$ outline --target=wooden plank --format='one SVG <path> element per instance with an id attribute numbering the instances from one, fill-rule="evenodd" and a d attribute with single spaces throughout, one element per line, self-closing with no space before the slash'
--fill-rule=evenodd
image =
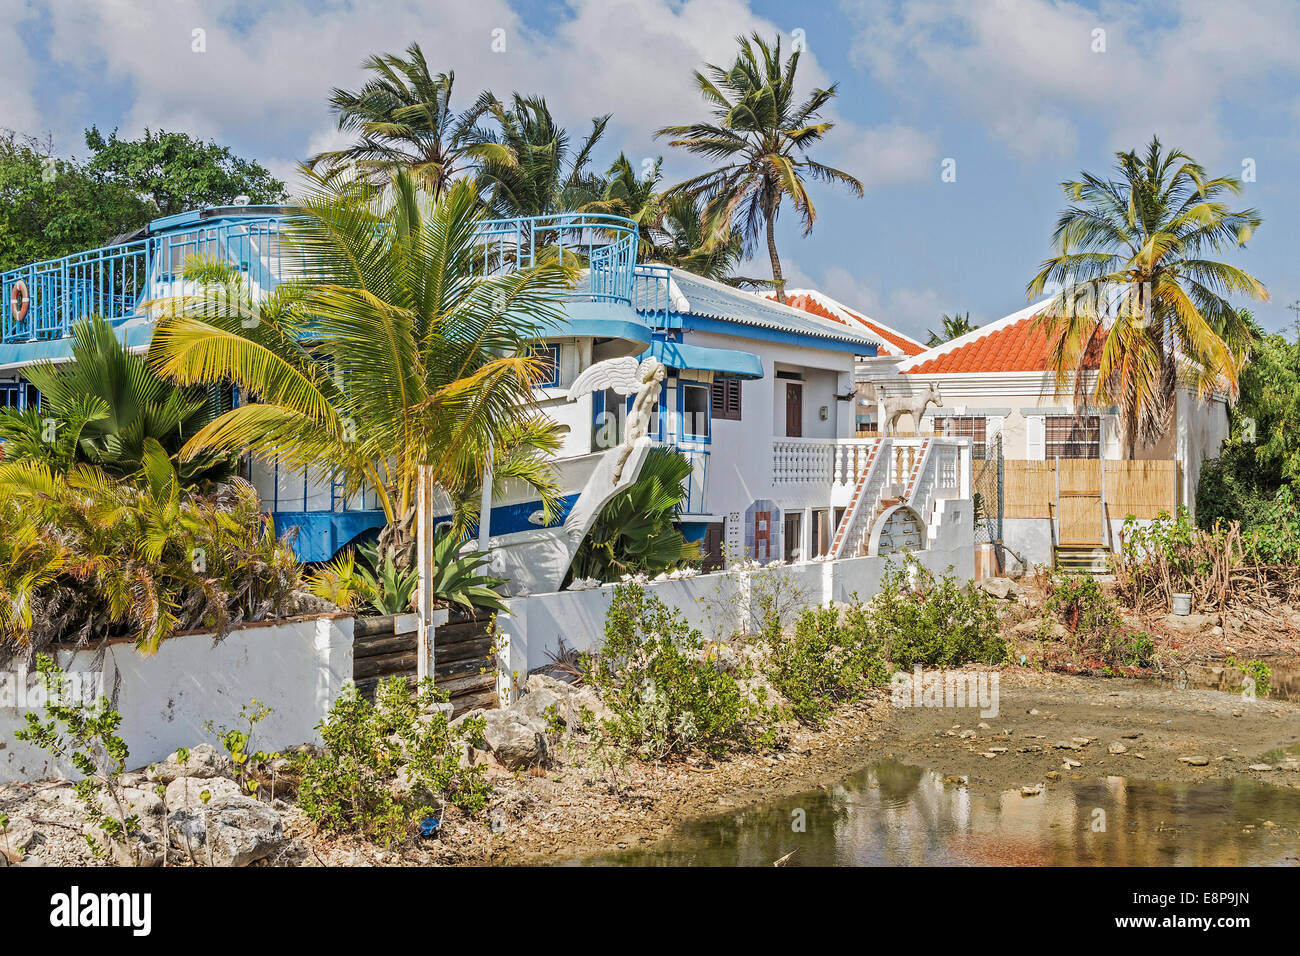
<path id="1" fill-rule="evenodd" d="M 485 625 L 481 622 L 469 621 L 464 623 L 454 624 L 446 624 L 438 627 L 435 633 L 435 645 L 438 647 L 462 641 L 480 639 L 486 635 Z"/>
<path id="2" fill-rule="evenodd" d="M 485 667 L 490 670 L 495 670 L 495 662 L 489 658 L 479 657 L 460 661 L 446 662 L 440 662 L 435 658 L 434 678 L 452 677 L 469 674 L 476 674 L 482 671 Z"/>
<path id="3" fill-rule="evenodd" d="M 481 691 L 487 688 L 495 688 L 497 675 L 493 670 L 485 674 L 434 681 L 437 687 L 454 697 L 466 693 Z"/>
<path id="4" fill-rule="evenodd" d="M 488 691 L 457 696 L 450 699 L 453 706 L 453 719 L 469 711 L 477 709 L 489 710 L 499 708 L 499 695 L 494 688 Z"/>
<path id="5" fill-rule="evenodd" d="M 401 673 L 406 671 L 415 672 L 417 664 L 417 655 L 414 649 L 406 653 L 385 655 L 358 660 L 354 660 L 353 675 L 354 680 L 376 676 Z"/>
<path id="6" fill-rule="evenodd" d="M 1060 545 L 1100 545 L 1102 528 L 1102 503 L 1100 494 L 1093 495 L 1067 494 L 1063 492 L 1060 497 Z"/>
<path id="7" fill-rule="evenodd" d="M 408 635 L 366 638 L 359 641 L 354 641 L 353 654 L 355 660 L 384 655 L 414 651 L 417 643 L 414 634 Z"/>
<path id="8" fill-rule="evenodd" d="M 445 646 L 438 644 L 436 662 L 444 663 L 475 658 L 490 658 L 490 654 L 493 643 L 490 638 L 482 638 L 478 640 L 464 641 Z"/>
<path id="9" fill-rule="evenodd" d="M 391 615 L 384 616 L 358 617 L 354 623 L 354 638 L 384 634 L 393 634 L 395 617 Z"/>

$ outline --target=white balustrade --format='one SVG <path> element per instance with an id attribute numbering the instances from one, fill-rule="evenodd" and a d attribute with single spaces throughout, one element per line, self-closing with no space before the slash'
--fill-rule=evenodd
<path id="1" fill-rule="evenodd" d="M 853 485 L 857 482 L 875 439 L 802 439 L 793 438 L 773 440 L 772 480 L 776 484 L 812 483 L 816 484 Z"/>

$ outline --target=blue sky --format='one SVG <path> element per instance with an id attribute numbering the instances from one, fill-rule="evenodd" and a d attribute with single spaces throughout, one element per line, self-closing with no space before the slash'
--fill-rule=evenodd
<path id="1" fill-rule="evenodd" d="M 1267 328 L 1290 326 L 1300 286 L 1296 273 L 1300 128 L 1300 3 L 1262 0 L 1231 8 L 1209 1 L 1073 3 L 1045 0 L 788 3 L 748 0 L 514 0 L 131 0 L 0 0 L 0 125 L 52 136 L 60 153 L 85 153 L 80 129 L 91 124 L 132 134 L 149 125 L 215 138 L 291 179 L 298 158 L 339 142 L 325 104 L 331 86 L 356 86 L 363 57 L 419 40 L 434 68 L 454 68 L 463 105 L 481 90 L 541 92 L 574 131 L 600 112 L 615 115 L 598 161 L 603 167 L 622 149 L 635 161 L 662 154 L 670 182 L 699 168 L 650 134 L 655 127 L 704 115 L 689 73 L 704 62 L 727 60 L 736 34 L 753 30 L 802 38 L 807 50 L 799 71 L 808 86 L 840 83 L 831 116 L 839 125 L 817 158 L 856 173 L 868 186 L 865 198 L 814 186 L 820 220 L 806 239 L 789 213 L 777 233 L 787 275 L 916 336 L 938 324 L 940 312 L 970 311 L 975 322 L 988 322 L 1023 306 L 1025 285 L 1050 251 L 1050 231 L 1063 203 L 1059 181 L 1109 168 L 1117 149 L 1141 146 L 1154 134 L 1190 153 L 1214 173 L 1240 175 L 1252 160 L 1254 173 L 1238 203 L 1259 208 L 1265 221 L 1247 249 L 1228 256 L 1263 279 L 1273 298 L 1254 309 Z M 955 161 L 956 182 L 940 179 L 945 159 Z M 745 271 L 767 274 L 764 255 Z"/>

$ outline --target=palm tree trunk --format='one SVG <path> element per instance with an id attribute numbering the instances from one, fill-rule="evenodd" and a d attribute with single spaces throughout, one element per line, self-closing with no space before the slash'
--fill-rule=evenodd
<path id="1" fill-rule="evenodd" d="M 768 215 L 766 223 L 766 234 L 768 249 L 772 267 L 773 281 L 776 291 L 777 301 L 782 304 L 787 304 L 784 287 L 784 281 L 774 235 L 774 219 Z"/>

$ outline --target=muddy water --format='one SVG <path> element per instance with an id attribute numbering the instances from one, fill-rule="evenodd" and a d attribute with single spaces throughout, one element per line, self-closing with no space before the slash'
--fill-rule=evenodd
<path id="1" fill-rule="evenodd" d="M 655 847 L 582 860 L 584 864 L 649 865 L 768 865 L 786 856 L 788 866 L 845 865 L 1297 865 L 1300 861 L 1300 790 L 1239 780 L 1194 784 L 1135 781 L 1120 777 L 1064 779 L 1047 784 L 1039 795 L 1025 796 L 1020 791 L 980 794 L 928 770 L 889 760 L 873 764 L 832 786 L 746 811 L 682 824 Z"/>
<path id="2" fill-rule="evenodd" d="M 1236 693 L 1242 692 L 1245 688 L 1242 671 L 1230 668 L 1198 666 L 1188 668 L 1175 683 L 1198 688 L 1214 689 Z M 1300 702 L 1300 658 L 1290 657 L 1280 657 L 1266 660 L 1271 671 L 1268 699 Z"/>

